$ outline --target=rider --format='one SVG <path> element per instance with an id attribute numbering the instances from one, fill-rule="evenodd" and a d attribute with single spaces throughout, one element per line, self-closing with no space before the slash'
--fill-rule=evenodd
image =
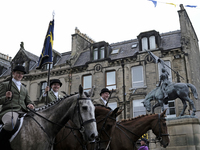
<path id="1" fill-rule="evenodd" d="M 159 84 L 158 86 L 161 86 L 161 89 L 164 95 L 164 99 L 168 98 L 168 95 L 166 91 L 166 87 L 168 86 L 170 82 L 168 78 L 169 74 L 165 68 L 162 68 L 162 74 L 161 72 Z"/>
<path id="2" fill-rule="evenodd" d="M 11 133 L 13 130 L 17 122 L 17 117 L 18 119 L 19 114 L 23 114 L 28 111 L 27 107 L 31 109 L 34 109 L 34 105 L 30 99 L 27 89 L 21 83 L 21 81 L 23 77 L 26 72 L 24 67 L 19 65 L 20 66 L 17 66 L 13 69 L 12 74 L 13 77 L 11 82 L 2 82 L 0 85 L 0 105 L 2 105 L 2 108 L 0 114 L 0 122 L 4 123 L 3 124 L 3 127 L 0 133 L 0 147 L 6 147 L 5 149 L 9 150 L 10 149 L 9 138 L 11 137 Z M 9 89 L 9 85 L 12 84 L 11 89 Z"/>
<path id="3" fill-rule="evenodd" d="M 137 150 L 148 150 L 147 143 L 148 142 L 146 138 L 141 138 L 140 145 L 141 143 L 141 147 Z"/>
<path id="4" fill-rule="evenodd" d="M 46 86 L 45 91 L 41 96 L 39 99 L 39 101 L 44 102 L 45 102 L 46 98 L 47 98 L 47 103 L 49 103 L 60 98 L 63 98 L 63 96 L 59 95 L 58 90 L 59 92 L 59 90 L 62 85 L 61 81 L 58 79 L 53 79 L 50 84 L 51 90 L 50 92 L 49 90 L 49 86 Z M 47 97 L 47 92 L 48 92 L 48 96 Z"/>
<path id="5" fill-rule="evenodd" d="M 105 107 L 107 103 L 110 96 L 110 92 L 109 89 L 105 88 L 103 88 L 100 93 L 100 97 L 101 95 L 100 99 L 95 100 L 94 99 L 93 104 L 98 104 L 105 105 Z"/>

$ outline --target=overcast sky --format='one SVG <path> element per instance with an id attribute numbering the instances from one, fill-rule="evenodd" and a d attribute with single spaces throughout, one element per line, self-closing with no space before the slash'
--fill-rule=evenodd
<path id="1" fill-rule="evenodd" d="M 200 0 L 158 0 L 156 8 L 151 1 L 145 0 L 69 0 L 5 0 L 0 2 L 0 14 L 1 18 L 0 31 L 0 52 L 7 55 L 7 54 L 13 58 L 20 48 L 21 41 L 24 41 L 24 49 L 40 57 L 49 22 L 52 20 L 52 12 L 55 11 L 54 42 L 53 49 L 61 53 L 64 52 L 71 51 L 71 35 L 75 33 L 76 26 L 82 33 L 89 35 L 88 36 L 96 42 L 105 41 L 110 44 L 137 38 L 140 33 L 151 30 L 155 30 L 161 33 L 178 30 L 180 29 L 179 19 L 177 10 L 180 10 L 180 4 L 187 5 L 196 5 L 196 8 L 185 7 L 188 14 L 199 39 L 200 39 Z M 176 7 L 172 5 L 165 3 L 171 3 L 176 4 Z"/>

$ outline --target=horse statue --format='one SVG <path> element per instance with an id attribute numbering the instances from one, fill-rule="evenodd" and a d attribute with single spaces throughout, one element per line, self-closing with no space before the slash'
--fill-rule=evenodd
<path id="1" fill-rule="evenodd" d="M 192 115 L 193 116 L 195 116 L 196 109 L 194 105 L 194 103 L 189 97 L 189 88 L 190 88 L 196 100 L 197 98 L 198 100 L 198 95 L 196 89 L 194 85 L 187 83 L 172 83 L 168 85 L 168 88 L 166 88 L 166 92 L 168 93 L 168 97 L 165 99 L 162 91 L 160 87 L 157 87 L 147 94 L 144 101 L 143 102 L 144 106 L 149 113 L 151 110 L 151 105 L 150 101 L 155 100 L 158 102 L 152 107 L 152 113 L 154 113 L 154 109 L 159 106 L 163 107 L 162 108 L 162 111 L 164 111 L 164 108 L 163 103 L 166 104 L 169 102 L 167 101 L 173 100 L 177 98 L 180 98 L 183 104 L 183 109 L 180 115 L 183 116 L 185 111 L 187 107 L 187 105 L 186 100 L 191 105 L 193 110 Z"/>
<path id="2" fill-rule="evenodd" d="M 93 141 L 98 134 L 96 126 L 94 110 L 95 108 L 91 100 L 85 96 L 82 86 L 80 84 L 79 89 L 79 93 L 58 100 L 48 104 L 40 108 L 36 108 L 35 111 L 31 111 L 34 115 L 31 117 L 24 117 L 22 128 L 16 136 L 11 142 L 11 146 L 13 150 L 50 150 L 54 143 L 54 139 L 63 126 L 64 128 L 66 121 L 72 120 L 76 126 L 75 130 L 80 130 L 87 141 Z"/>
<path id="3" fill-rule="evenodd" d="M 81 134 L 79 133 L 81 132 L 71 130 L 67 128 L 62 128 L 58 134 L 57 135 L 55 141 L 54 150 L 62 150 L 66 149 L 73 150 L 105 150 L 109 145 L 111 141 L 113 132 L 114 132 L 115 127 L 116 123 L 116 118 L 120 113 L 121 115 L 122 110 L 118 111 L 119 108 L 117 108 L 114 110 L 113 110 L 109 107 L 107 107 L 103 105 L 95 104 L 95 116 L 97 124 L 98 136 L 99 139 L 97 141 L 93 142 L 88 142 L 83 139 Z M 70 121 L 68 121 L 67 125 L 69 125 L 73 127 L 75 125 Z"/>
<path id="4" fill-rule="evenodd" d="M 139 117 L 129 119 L 127 120 L 118 121 L 115 128 L 115 131 L 113 132 L 112 139 L 110 146 L 110 149 L 113 150 L 128 150 L 132 149 L 133 150 L 137 150 L 136 143 L 137 140 L 144 134 L 149 130 L 153 130 L 152 131 L 156 136 L 156 137 L 160 142 L 161 145 L 165 148 L 168 146 L 169 142 L 169 135 L 167 129 L 165 116 L 166 110 L 160 114 L 154 114 L 138 116 Z"/>

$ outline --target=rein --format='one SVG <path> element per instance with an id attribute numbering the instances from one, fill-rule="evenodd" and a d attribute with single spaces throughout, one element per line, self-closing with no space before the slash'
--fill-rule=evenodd
<path id="1" fill-rule="evenodd" d="M 162 134 L 161 131 L 161 121 L 160 120 L 165 118 L 161 118 L 159 113 L 158 115 L 158 121 L 155 126 L 152 130 L 156 128 L 157 125 L 159 125 L 159 135 L 160 136 L 156 137 L 160 143 L 161 139 L 162 141 L 162 136 L 169 136 L 169 134 Z"/>
<path id="2" fill-rule="evenodd" d="M 66 128 L 68 128 L 72 130 L 70 131 L 75 130 L 79 130 L 80 132 L 84 132 L 85 130 L 84 125 L 85 125 L 92 122 L 96 122 L 96 119 L 91 119 L 83 122 L 82 116 L 81 115 L 79 101 L 82 100 L 92 100 L 88 98 L 79 98 L 79 94 L 78 97 L 77 101 L 76 106 L 78 109 L 78 116 L 80 124 L 80 128 L 76 128 L 69 126 L 59 124 L 52 121 L 46 118 L 39 114 L 34 110 L 31 109 L 27 107 L 27 109 L 28 109 L 33 113 L 38 116 L 49 122 L 62 128 L 64 126 Z M 40 124 L 34 117 L 30 115 L 33 120 L 37 123 L 47 136 L 49 138 L 50 144 L 51 145 L 59 143 L 59 142 L 56 143 L 52 142 L 50 137 L 45 130 Z M 74 109 L 74 113 L 75 115 L 75 110 L 77 109 Z"/>
<path id="3" fill-rule="evenodd" d="M 107 142 L 108 141 L 108 143 L 105 150 L 107 150 L 111 142 L 112 136 L 111 138 L 107 132 L 106 133 L 105 126 L 108 118 L 116 121 L 116 118 L 108 116 L 114 111 L 112 110 L 110 110 L 106 116 L 106 117 L 101 120 L 97 122 L 97 124 L 103 121 L 104 121 L 102 128 L 100 130 L 98 137 L 102 137 L 101 136 L 102 132 L 104 132 L 108 138 L 108 140 L 105 140 L 101 141 L 101 138 L 98 139 L 100 139 L 97 143 L 98 145 L 97 149 L 101 148 L 100 147 L 100 144 L 104 142 Z"/>

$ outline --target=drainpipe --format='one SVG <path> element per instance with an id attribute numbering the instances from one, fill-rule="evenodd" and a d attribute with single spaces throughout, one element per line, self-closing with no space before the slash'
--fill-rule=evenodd
<path id="1" fill-rule="evenodd" d="M 121 59 L 121 63 L 123 75 L 123 95 L 124 109 L 124 119 L 126 119 L 126 99 L 125 86 L 125 82 L 124 69 L 124 64 L 125 66 L 124 61 L 125 60 Z"/>

